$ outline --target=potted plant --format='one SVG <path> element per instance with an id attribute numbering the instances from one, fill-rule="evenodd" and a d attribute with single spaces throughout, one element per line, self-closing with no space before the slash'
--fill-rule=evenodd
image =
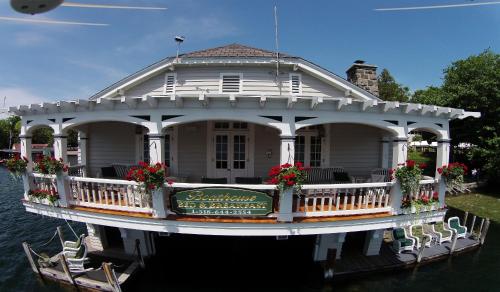
<path id="1" fill-rule="evenodd" d="M 44 174 L 56 174 L 64 172 L 67 172 L 68 168 L 68 167 L 64 162 L 62 158 L 58 159 L 54 157 L 43 155 L 39 155 L 35 161 L 34 168 L 35 171 Z"/>
<path id="2" fill-rule="evenodd" d="M 269 173 L 269 178 L 268 183 L 277 185 L 277 187 L 282 193 L 286 190 L 291 189 L 300 190 L 302 185 L 306 178 L 306 173 L 302 163 L 298 162 L 293 165 L 288 163 L 272 167 Z"/>
<path id="3" fill-rule="evenodd" d="M 270 184 L 274 184 L 280 192 L 278 221 L 289 222 L 293 220 L 292 212 L 293 198 L 294 191 L 300 191 L 302 185 L 305 180 L 307 175 L 302 163 L 298 162 L 293 165 L 288 163 L 272 167 L 269 173 L 270 180 L 266 181 Z"/>
<path id="4" fill-rule="evenodd" d="M 456 163 L 451 163 L 442 167 L 437 169 L 438 173 L 441 174 L 445 181 L 447 191 L 450 192 L 464 192 L 464 174 L 466 174 L 468 170 L 467 166 L 465 164 L 458 162 L 454 162 Z"/>
<path id="5" fill-rule="evenodd" d="M 21 159 L 20 155 L 16 154 L 11 158 L 0 161 L 1 163 L 5 165 L 13 177 L 17 179 L 18 178 L 25 174 L 27 167 L 29 161 L 27 157 L 22 157 Z"/>
<path id="6" fill-rule="evenodd" d="M 422 199 L 416 199 L 418 193 L 420 189 L 420 181 L 422 178 L 422 171 L 428 166 L 424 163 L 418 163 L 413 160 L 407 160 L 406 163 L 401 164 L 395 169 L 390 170 L 391 177 L 397 179 L 400 184 L 403 195 L 403 199 L 401 207 L 405 213 L 409 208 L 411 213 L 418 212 L 420 211 L 422 204 L 426 204 L 429 198 L 425 199 L 425 203 L 419 201 Z"/>

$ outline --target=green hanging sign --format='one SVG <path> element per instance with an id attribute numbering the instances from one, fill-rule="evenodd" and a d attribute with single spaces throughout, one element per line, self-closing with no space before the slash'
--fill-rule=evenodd
<path id="1" fill-rule="evenodd" d="M 180 215 L 226 216 L 265 216 L 272 212 L 272 205 L 273 201 L 271 196 L 264 192 L 243 189 L 229 188 L 200 188 L 176 192 L 171 197 L 171 205 L 173 211 Z"/>

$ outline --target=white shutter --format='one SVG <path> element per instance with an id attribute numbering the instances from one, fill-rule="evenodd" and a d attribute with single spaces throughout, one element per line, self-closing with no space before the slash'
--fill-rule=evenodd
<path id="1" fill-rule="evenodd" d="M 295 95 L 300 94 L 302 93 L 301 76 L 300 74 L 290 74 L 290 90 L 291 94 Z"/>
<path id="2" fill-rule="evenodd" d="M 170 94 L 175 93 L 175 86 L 176 78 L 175 73 L 173 74 L 167 74 L 165 77 L 164 93 L 166 94 Z"/>
<path id="3" fill-rule="evenodd" d="M 225 74 L 221 76 L 222 78 L 221 92 L 224 93 L 238 93 L 240 92 L 240 88 L 241 78 L 240 74 Z"/>

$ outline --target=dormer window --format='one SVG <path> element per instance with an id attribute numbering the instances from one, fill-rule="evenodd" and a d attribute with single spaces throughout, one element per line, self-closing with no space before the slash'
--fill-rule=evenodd
<path id="1" fill-rule="evenodd" d="M 164 94 L 174 94 L 175 92 L 176 74 L 177 73 L 168 73 L 165 75 Z"/>
<path id="2" fill-rule="evenodd" d="M 290 73 L 290 91 L 292 95 L 298 95 L 302 94 L 302 87 L 301 78 L 301 74 L 296 74 L 292 73 L 291 75 Z"/>
<path id="3" fill-rule="evenodd" d="M 242 90 L 242 74 L 240 73 L 223 73 L 221 74 L 220 83 L 220 93 L 240 93 Z"/>

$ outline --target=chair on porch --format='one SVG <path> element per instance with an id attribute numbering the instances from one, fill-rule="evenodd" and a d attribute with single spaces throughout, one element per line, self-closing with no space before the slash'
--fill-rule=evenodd
<path id="1" fill-rule="evenodd" d="M 347 173 L 343 167 L 331 167 L 327 168 L 312 168 L 306 169 L 307 178 L 305 184 L 326 184 L 345 183 L 349 183 L 354 182 L 353 178 Z"/>
<path id="2" fill-rule="evenodd" d="M 66 259 L 66 261 L 71 272 L 77 273 L 84 272 L 91 269 L 86 270 L 83 265 L 89 261 L 89 259 L 87 256 L 87 248 L 85 244 L 81 244 L 77 251 L 63 251 L 63 253 Z"/>
<path id="3" fill-rule="evenodd" d="M 460 221 L 458 217 L 450 217 L 448 220 L 448 227 L 452 230 L 454 230 L 457 234 L 457 238 L 465 238 L 467 233 L 467 227 L 465 226 L 460 225 Z"/>
<path id="4" fill-rule="evenodd" d="M 415 239 L 408 237 L 405 229 L 403 228 L 394 228 L 392 232 L 393 238 L 393 248 L 399 253 L 406 250 L 412 251 L 415 244 Z"/>
<path id="5" fill-rule="evenodd" d="M 436 222 L 435 224 L 431 224 L 429 225 L 430 229 L 431 232 L 437 235 L 437 244 L 441 244 L 445 242 L 450 242 L 452 239 L 452 231 L 448 228 L 444 222 Z"/>
<path id="6" fill-rule="evenodd" d="M 390 182 L 391 180 L 389 173 L 389 170 L 385 168 L 376 168 L 371 171 L 370 178 L 366 181 L 369 182 L 373 183 L 378 182 Z"/>
<path id="7" fill-rule="evenodd" d="M 409 227 L 409 235 L 410 237 L 415 239 L 415 246 L 416 248 L 420 248 L 422 243 L 423 243 L 425 238 L 427 238 L 427 241 L 425 245 L 426 247 L 430 247 L 432 239 L 432 238 L 431 234 L 425 232 L 425 231 L 422 224 L 414 224 Z"/>
<path id="8" fill-rule="evenodd" d="M 226 177 L 218 178 L 214 178 L 202 177 L 201 180 L 202 183 L 211 184 L 227 184 L 227 179 Z"/>
<path id="9" fill-rule="evenodd" d="M 262 184 L 262 178 L 260 177 L 236 177 L 235 179 L 235 183 L 238 184 Z"/>
<path id="10" fill-rule="evenodd" d="M 84 244 L 85 235 L 83 234 L 81 234 L 78 239 L 77 241 L 64 241 L 63 246 L 63 251 L 76 251 L 80 248 L 82 244 Z"/>

